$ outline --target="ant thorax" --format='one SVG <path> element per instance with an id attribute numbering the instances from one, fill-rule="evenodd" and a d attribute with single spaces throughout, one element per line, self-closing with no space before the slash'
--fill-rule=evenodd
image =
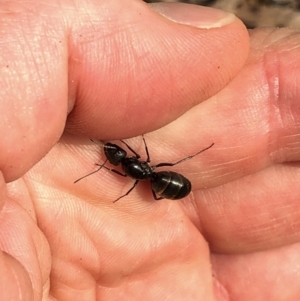
<path id="1" fill-rule="evenodd" d="M 152 169 L 150 165 L 145 161 L 141 161 L 135 157 L 127 157 L 122 160 L 122 168 L 125 174 L 134 179 L 139 180 L 145 180 L 150 178 L 152 174 Z"/>

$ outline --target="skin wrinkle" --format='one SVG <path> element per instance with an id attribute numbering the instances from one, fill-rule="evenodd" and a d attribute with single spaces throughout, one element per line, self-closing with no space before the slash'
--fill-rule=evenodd
<path id="1" fill-rule="evenodd" d="M 236 174 L 238 174 L 237 175 L 245 173 L 244 168 L 236 168 L 233 170 L 224 172 L 226 171 L 224 170 L 229 168 L 231 164 L 236 165 L 233 163 L 239 162 L 243 162 L 247 163 L 247 159 L 255 158 L 256 157 L 255 155 L 251 155 L 240 159 L 228 161 L 223 163 L 217 164 L 215 164 L 211 166 L 211 170 L 216 174 L 218 174 L 214 176 L 214 179 L 230 178 L 232 178 L 227 176 L 231 175 L 231 176 Z M 215 171 L 220 171 L 221 169 L 222 173 L 217 172 Z"/>
<path id="2" fill-rule="evenodd" d="M 299 153 L 299 146 L 298 149 L 295 149 L 293 146 L 293 151 L 290 151 L 289 154 L 293 156 L 294 154 L 295 156 L 296 157 Z M 292 143 L 290 144 L 288 144 L 288 146 L 292 146 L 294 144 Z M 300 143 L 295 143 L 298 144 Z"/>
<path id="3" fill-rule="evenodd" d="M 287 38 L 288 43 L 286 43 L 286 47 L 280 48 L 276 51 L 280 54 L 289 53 L 293 50 L 295 50 L 299 49 L 299 31 L 295 31 L 291 29 L 285 28 L 286 29 L 282 30 L 281 29 L 282 35 L 280 35 L 278 30 L 275 30 L 275 35 L 276 39 L 275 40 L 273 36 L 271 41 L 272 43 L 272 45 L 277 46 L 277 44 L 280 46 L 283 39 Z M 287 32 L 289 32 L 288 34 L 287 36 Z"/>
<path id="4" fill-rule="evenodd" d="M 254 48 L 255 50 L 259 50 L 261 51 L 265 49 L 261 47 L 265 45 L 267 46 L 264 48 L 268 48 L 268 46 L 270 43 L 271 40 L 273 45 L 274 44 L 282 39 L 282 36 L 278 35 L 276 29 L 277 28 L 270 28 L 263 32 L 261 33 L 263 34 L 258 35 L 258 39 L 254 33 L 258 30 L 257 29 L 251 30 L 249 30 L 249 31 L 251 35 L 251 46 L 253 45 L 255 46 Z M 286 36 L 284 33 L 284 37 Z M 253 39 L 252 37 L 253 35 L 254 37 Z M 263 38 L 260 37 L 264 36 L 263 37 Z M 275 32 L 275 36 L 274 34 Z"/>
<path id="5" fill-rule="evenodd" d="M 279 233 L 275 236 L 269 235 L 270 231 L 274 230 L 278 230 L 278 228 L 284 226 L 286 230 L 287 226 L 292 230 L 293 228 L 292 223 L 291 225 L 287 225 L 286 219 L 287 218 L 283 219 L 271 219 L 267 222 L 263 223 L 260 224 L 260 228 L 258 229 L 253 228 L 249 227 L 243 227 L 242 229 L 248 232 L 253 244 L 257 243 L 260 244 L 261 242 L 261 238 L 258 238 L 263 235 L 272 243 L 277 245 L 279 242 L 279 246 L 282 239 L 282 238 L 286 236 L 286 231 L 281 232 L 283 233 Z M 293 242 L 298 241 L 299 239 L 299 235 L 297 232 L 293 231 L 293 232 L 289 234 L 289 240 Z M 276 222 L 279 226 L 275 226 L 274 222 Z"/>
<path id="6" fill-rule="evenodd" d="M 20 300 L 24 299 L 22 298 L 23 294 L 22 293 L 22 289 L 20 289 L 20 285 L 21 287 L 18 275 L 16 274 L 14 269 L 11 269 L 12 273 L 13 277 L 14 275 L 15 283 L 16 283 L 15 288 L 19 289 L 18 290 L 18 294 L 19 300 Z"/>
<path id="7" fill-rule="evenodd" d="M 300 138 L 300 134 L 290 134 L 288 135 L 284 136 L 289 138 L 292 137 L 298 137 L 299 136 Z M 296 141 L 291 143 L 288 145 L 298 144 L 298 142 Z"/>
<path id="8" fill-rule="evenodd" d="M 269 218 L 264 222 L 260 222 L 259 227 L 253 227 L 253 225 L 244 224 L 244 226 L 240 228 L 240 230 L 247 231 L 249 236 L 252 240 L 252 243 L 261 243 L 261 236 L 267 237 L 269 241 L 275 243 L 281 241 L 286 234 L 286 230 L 288 226 L 290 230 L 294 229 L 297 231 L 291 231 L 289 235 L 289 239 L 293 240 L 293 237 L 298 240 L 299 234 L 295 225 L 297 225 L 294 221 L 289 223 L 286 216 L 284 217 L 277 217 Z M 283 233 L 279 232 L 277 236 L 273 237 L 270 233 L 272 232 L 269 230 L 275 230 L 280 231 L 281 227 L 285 229 L 281 232 Z M 260 212 L 260 216 L 264 216 L 269 217 L 268 212 L 264 213 Z"/>
<path id="9" fill-rule="evenodd" d="M 294 171 L 292 173 L 292 177 L 290 174 L 286 174 L 280 170 L 280 178 L 296 185 L 298 183 L 297 178 L 298 168 L 300 167 L 299 162 L 297 165 L 297 162 L 287 162 L 280 164 L 276 164 L 275 167 L 279 169 L 284 168 L 294 167 Z M 281 185 L 281 181 L 279 184 L 280 185 Z M 278 185 L 278 183 L 276 184 Z"/>
<path id="10" fill-rule="evenodd" d="M 192 191 L 190 195 L 190 204 L 191 204 L 193 209 L 194 209 L 195 214 L 195 218 L 191 219 L 191 221 L 194 225 L 201 233 L 205 240 L 205 228 L 203 222 L 202 223 L 203 219 L 202 220 L 200 212 L 198 209 L 198 204 L 195 197 L 195 193 Z"/>
<path id="11" fill-rule="evenodd" d="M 239 159 L 233 160 L 228 161 L 217 164 L 219 163 L 215 163 L 213 166 L 213 167 L 217 167 L 221 166 L 222 167 L 226 167 L 227 165 L 231 165 L 231 164 L 240 162 L 247 161 L 249 158 L 249 160 L 253 158 L 255 158 L 258 156 L 255 154 L 253 155 L 246 156 L 244 157 Z"/>
<path id="12" fill-rule="evenodd" d="M 214 179 L 217 180 L 224 178 L 228 178 L 229 175 L 232 175 L 239 174 L 240 171 L 243 171 L 243 169 L 236 169 L 236 170 L 229 172 L 225 173 L 223 172 L 222 174 L 214 176 Z"/>
<path id="13" fill-rule="evenodd" d="M 99 258 L 99 262 L 100 266 L 104 266 L 103 265 L 102 263 L 104 259 L 103 257 L 102 259 L 103 255 L 101 255 L 100 249 L 99 251 L 96 247 L 95 249 L 98 255 L 97 256 L 98 260 Z M 123 243 L 122 242 L 118 240 L 117 242 L 116 240 L 117 244 L 122 244 L 123 246 Z M 100 278 L 98 278 L 102 276 L 100 275 L 101 276 L 93 275 L 98 277 L 95 277 L 99 279 L 97 280 L 100 281 Z M 109 236 L 110 235 L 107 235 L 106 239 L 109 239 L 110 241 Z M 96 244 L 92 241 L 91 240 L 93 246 L 94 245 Z M 129 256 L 129 260 L 131 261 L 132 260 Z M 131 271 L 130 273 L 134 272 L 135 271 Z M 100 270 L 102 269 L 97 269 Z M 87 231 L 86 233 L 88 233 Z M 107 270 L 107 267 L 106 268 Z"/>
<path id="14" fill-rule="evenodd" d="M 218 280 L 217 270 L 213 270 L 212 274 L 213 278 L 214 288 L 216 292 L 215 291 L 216 300 L 219 301 L 230 301 L 231 299 L 230 295 L 229 294 L 228 289 L 224 286 L 223 282 Z M 219 296 L 221 297 L 218 297 Z"/>
<path id="15" fill-rule="evenodd" d="M 274 52 L 270 52 L 266 52 L 263 56 L 263 66 L 265 74 L 266 82 L 268 85 L 269 96 L 268 99 L 270 104 L 266 106 L 271 109 L 269 109 L 269 115 L 268 119 L 269 125 L 269 129 L 267 133 L 267 152 L 271 163 L 275 163 L 278 153 L 279 143 L 275 141 L 279 141 L 279 136 L 277 133 L 276 137 L 273 137 L 275 132 L 279 133 L 279 128 L 284 129 L 283 120 L 279 104 L 280 89 L 279 76 L 278 57 L 275 53 L 275 60 L 274 57 Z M 278 144 L 274 148 L 274 143 Z M 275 148 L 275 151 L 271 150 Z M 276 123 L 273 122 L 276 120 Z M 274 126 L 271 125 L 274 124 Z"/>

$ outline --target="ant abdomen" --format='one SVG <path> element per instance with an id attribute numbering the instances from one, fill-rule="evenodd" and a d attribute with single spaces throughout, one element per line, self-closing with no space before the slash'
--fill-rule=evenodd
<path id="1" fill-rule="evenodd" d="M 171 171 L 162 171 L 153 173 L 151 180 L 152 190 L 161 197 L 154 197 L 158 200 L 164 198 L 174 200 L 182 199 L 190 193 L 191 189 L 191 182 L 181 174 Z"/>

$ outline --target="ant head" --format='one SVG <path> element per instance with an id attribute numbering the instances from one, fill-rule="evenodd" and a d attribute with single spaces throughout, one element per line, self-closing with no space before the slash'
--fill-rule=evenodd
<path id="1" fill-rule="evenodd" d="M 106 143 L 104 147 L 104 151 L 107 158 L 110 163 L 115 166 L 121 164 L 122 160 L 127 156 L 127 152 L 123 149 L 117 145 L 115 144 L 110 143 Z"/>

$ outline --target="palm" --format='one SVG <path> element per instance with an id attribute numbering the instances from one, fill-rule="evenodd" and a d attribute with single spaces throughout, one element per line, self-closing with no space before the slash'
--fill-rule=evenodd
<path id="1" fill-rule="evenodd" d="M 181 201 L 154 201 L 147 183 L 142 183 L 127 197 L 114 204 L 113 200 L 131 185 L 130 181 L 104 170 L 74 185 L 74 180 L 91 170 L 94 163 L 104 160 L 101 150 L 97 145 L 66 135 L 56 147 L 22 179 L 10 185 L 11 200 L 6 205 L 7 210 L 19 202 L 23 208 L 15 207 L 16 230 L 22 233 L 22 246 L 27 246 L 28 264 L 36 282 L 37 292 L 42 290 L 38 280 L 43 279 L 44 289 L 51 283 L 50 295 L 59 299 L 83 300 L 84 298 L 112 300 L 121 295 L 131 300 L 152 299 L 156 296 L 164 300 L 195 300 L 204 294 L 209 296 L 212 292 L 214 282 L 218 295 L 224 291 L 217 285 L 219 281 L 227 288 L 231 287 L 232 296 L 240 296 L 249 281 L 243 300 L 249 300 L 260 291 L 260 295 L 270 294 L 269 285 L 277 285 L 278 291 L 274 289 L 272 300 L 283 300 L 278 296 L 297 279 L 291 272 L 277 283 L 278 275 L 292 268 L 299 245 L 288 245 L 292 240 L 293 235 L 283 231 L 288 229 L 286 214 L 292 215 L 296 205 L 291 198 L 281 199 L 280 191 L 285 191 L 287 187 L 283 186 L 278 189 L 272 185 L 266 186 L 265 180 L 272 178 L 275 183 L 279 168 L 271 168 L 219 187 L 196 191 L 188 198 Z M 198 158 L 179 167 L 187 171 L 197 162 L 211 161 L 211 154 L 206 153 L 205 158 Z M 150 148 L 151 157 L 158 157 L 159 149 L 159 145 Z M 292 172 L 295 166 L 283 166 L 281 172 L 287 175 Z M 210 257 L 207 240 L 213 252 Z M 289 208 L 283 211 L 284 204 Z M 263 186 L 265 193 L 260 193 Z M 210 260 L 213 264 L 211 272 Z M 75 148 L 80 144 L 85 146 Z"/>
<path id="2" fill-rule="evenodd" d="M 187 277 L 191 277 L 191 271 L 194 279 L 182 292 L 179 285 L 176 294 L 179 298 L 178 291 L 183 295 L 195 294 L 193 287 L 201 273 L 193 269 L 193 264 L 201 259 L 198 254 L 199 250 L 207 255 L 207 246 L 182 209 L 182 204 L 178 202 L 154 202 L 150 193 L 143 184 L 129 196 L 115 204 L 111 202 L 121 191 L 121 183 L 131 184 L 123 178 L 104 170 L 76 184 L 72 183 L 83 173 L 87 173 L 100 158 L 99 147 L 85 140 L 90 145 L 78 154 L 73 145 L 79 141 L 71 137 L 67 137 L 54 147 L 50 153 L 25 176 L 26 189 L 33 198 L 26 201 L 27 207 L 33 206 L 38 227 L 27 217 L 23 223 L 30 224 L 26 235 L 39 234 L 39 228 L 43 233 L 31 248 L 31 261 L 36 261 L 34 248 L 47 250 L 48 243 L 51 251 L 51 259 L 46 252 L 33 273 L 52 264 L 50 275 L 51 289 L 50 294 L 59 299 L 64 295 L 72 296 L 71 300 L 82 300 L 83 296 L 93 292 L 98 299 L 111 297 L 128 292 L 132 298 L 133 291 L 138 301 L 147 289 L 149 298 L 159 290 L 162 295 L 168 296 L 175 283 L 179 284 Z M 206 260 L 205 265 L 208 273 L 210 264 Z M 20 202 L 16 194 L 14 201 Z M 21 179 L 15 184 L 21 186 Z M 93 155 L 93 160 L 87 154 Z M 146 200 L 141 200 L 146 195 Z M 183 264 L 184 268 L 179 268 Z"/>

